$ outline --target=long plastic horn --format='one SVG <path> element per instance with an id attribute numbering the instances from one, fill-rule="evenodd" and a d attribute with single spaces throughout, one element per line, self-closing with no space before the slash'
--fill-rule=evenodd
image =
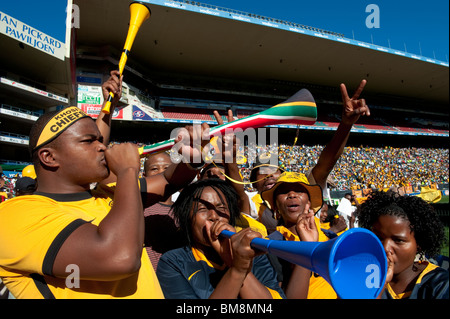
<path id="1" fill-rule="evenodd" d="M 121 57 L 119 61 L 119 70 L 121 76 L 128 58 L 128 55 L 130 51 L 136 36 L 143 22 L 149 18 L 151 14 L 150 9 L 144 4 L 140 2 L 132 2 L 129 7 L 130 11 L 130 22 L 128 31 L 123 50 Z M 111 103 L 115 95 L 111 92 L 110 93 L 104 107 L 103 106 L 102 112 L 108 114 L 110 113 L 110 109 Z"/>
<path id="2" fill-rule="evenodd" d="M 209 132 L 210 137 L 224 134 L 228 130 L 254 128 L 263 127 L 268 125 L 287 124 L 299 124 L 310 125 L 314 124 L 317 118 L 317 111 L 316 104 L 312 95 L 308 90 L 302 89 L 285 101 L 261 112 L 214 127 Z M 165 141 L 141 147 L 139 150 L 140 155 L 147 155 L 155 152 L 164 151 L 170 149 L 175 143 L 175 139 L 170 139 Z"/>
<path id="3" fill-rule="evenodd" d="M 360 228 L 352 228 L 335 238 L 324 242 L 306 242 L 273 240 L 254 238 L 251 243 L 251 247 L 274 255 L 285 260 L 308 269 L 320 275 L 330 284 L 341 299 L 375 299 L 381 292 L 385 284 L 387 269 L 387 259 L 383 246 L 377 237 L 368 230 Z M 236 233 L 224 230 L 220 233 L 225 237 L 229 238 Z"/>

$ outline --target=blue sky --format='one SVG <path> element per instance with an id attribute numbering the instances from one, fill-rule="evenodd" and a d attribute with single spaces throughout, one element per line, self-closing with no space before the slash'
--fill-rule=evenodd
<path id="1" fill-rule="evenodd" d="M 1 11 L 24 23 L 29 25 L 51 36 L 61 42 L 65 42 L 66 9 L 67 5 L 67 0 L 44 0 L 40 1 L 36 0 L 1 0 L 0 5 L 0 11 Z"/>
<path id="2" fill-rule="evenodd" d="M 349 0 L 312 0 L 308 1 L 300 0 L 204 0 L 200 2 L 289 21 L 340 33 L 346 37 L 395 49 L 440 60 L 445 62 L 449 62 L 449 0 Z M 0 5 L 0 10 L 52 36 L 60 41 L 64 41 L 65 35 L 65 18 L 66 0 L 18 0 L 10 1 L 1 0 Z M 378 6 L 380 13 L 380 28 L 367 28 L 366 19 L 372 12 L 366 13 L 366 8 L 370 3 Z M 132 0 L 122 0 L 128 5 Z"/>
<path id="3" fill-rule="evenodd" d="M 340 0 L 275 0 L 205 0 L 200 2 L 289 21 L 340 33 L 346 37 L 370 43 L 387 47 L 394 49 L 405 51 L 405 45 L 407 52 L 425 56 L 447 62 L 449 58 L 449 0 Z M 366 25 L 366 19 L 372 12 L 366 13 L 366 8 L 370 3 L 378 6 L 380 14 L 380 27 L 369 29 Z"/>

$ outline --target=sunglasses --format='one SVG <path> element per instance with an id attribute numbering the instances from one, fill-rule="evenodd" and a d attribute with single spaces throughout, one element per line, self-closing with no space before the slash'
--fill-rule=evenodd
<path id="1" fill-rule="evenodd" d="M 263 175 L 273 174 L 277 172 L 279 169 L 279 167 L 277 166 L 260 166 L 259 169 L 258 174 Z"/>

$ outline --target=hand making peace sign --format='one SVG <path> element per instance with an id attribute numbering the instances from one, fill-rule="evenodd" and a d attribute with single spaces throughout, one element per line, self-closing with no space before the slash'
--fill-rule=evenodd
<path id="1" fill-rule="evenodd" d="M 352 125 L 357 122 L 357 121 L 361 115 L 370 116 L 370 109 L 366 104 L 365 99 L 359 99 L 359 95 L 360 96 L 367 82 L 364 78 L 360 84 L 358 88 L 350 99 L 345 85 L 343 82 L 340 86 L 340 89 L 342 97 L 343 105 L 342 122 L 345 124 Z"/>

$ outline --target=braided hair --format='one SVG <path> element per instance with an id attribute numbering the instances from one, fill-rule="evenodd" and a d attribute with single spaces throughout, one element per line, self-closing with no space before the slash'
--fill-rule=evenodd
<path id="1" fill-rule="evenodd" d="M 172 206 L 172 210 L 176 221 L 179 226 L 180 230 L 184 235 L 186 241 L 186 245 L 192 246 L 194 240 L 192 232 L 192 227 L 193 219 L 190 213 L 193 208 L 194 215 L 197 210 L 199 200 L 205 188 L 210 187 L 215 190 L 224 204 L 226 201 L 230 214 L 230 218 L 229 223 L 233 226 L 235 226 L 235 219 L 240 215 L 238 200 L 238 195 L 232 186 L 228 182 L 215 178 L 207 178 L 209 179 L 200 180 L 190 184 L 183 189 L 176 201 Z"/>

